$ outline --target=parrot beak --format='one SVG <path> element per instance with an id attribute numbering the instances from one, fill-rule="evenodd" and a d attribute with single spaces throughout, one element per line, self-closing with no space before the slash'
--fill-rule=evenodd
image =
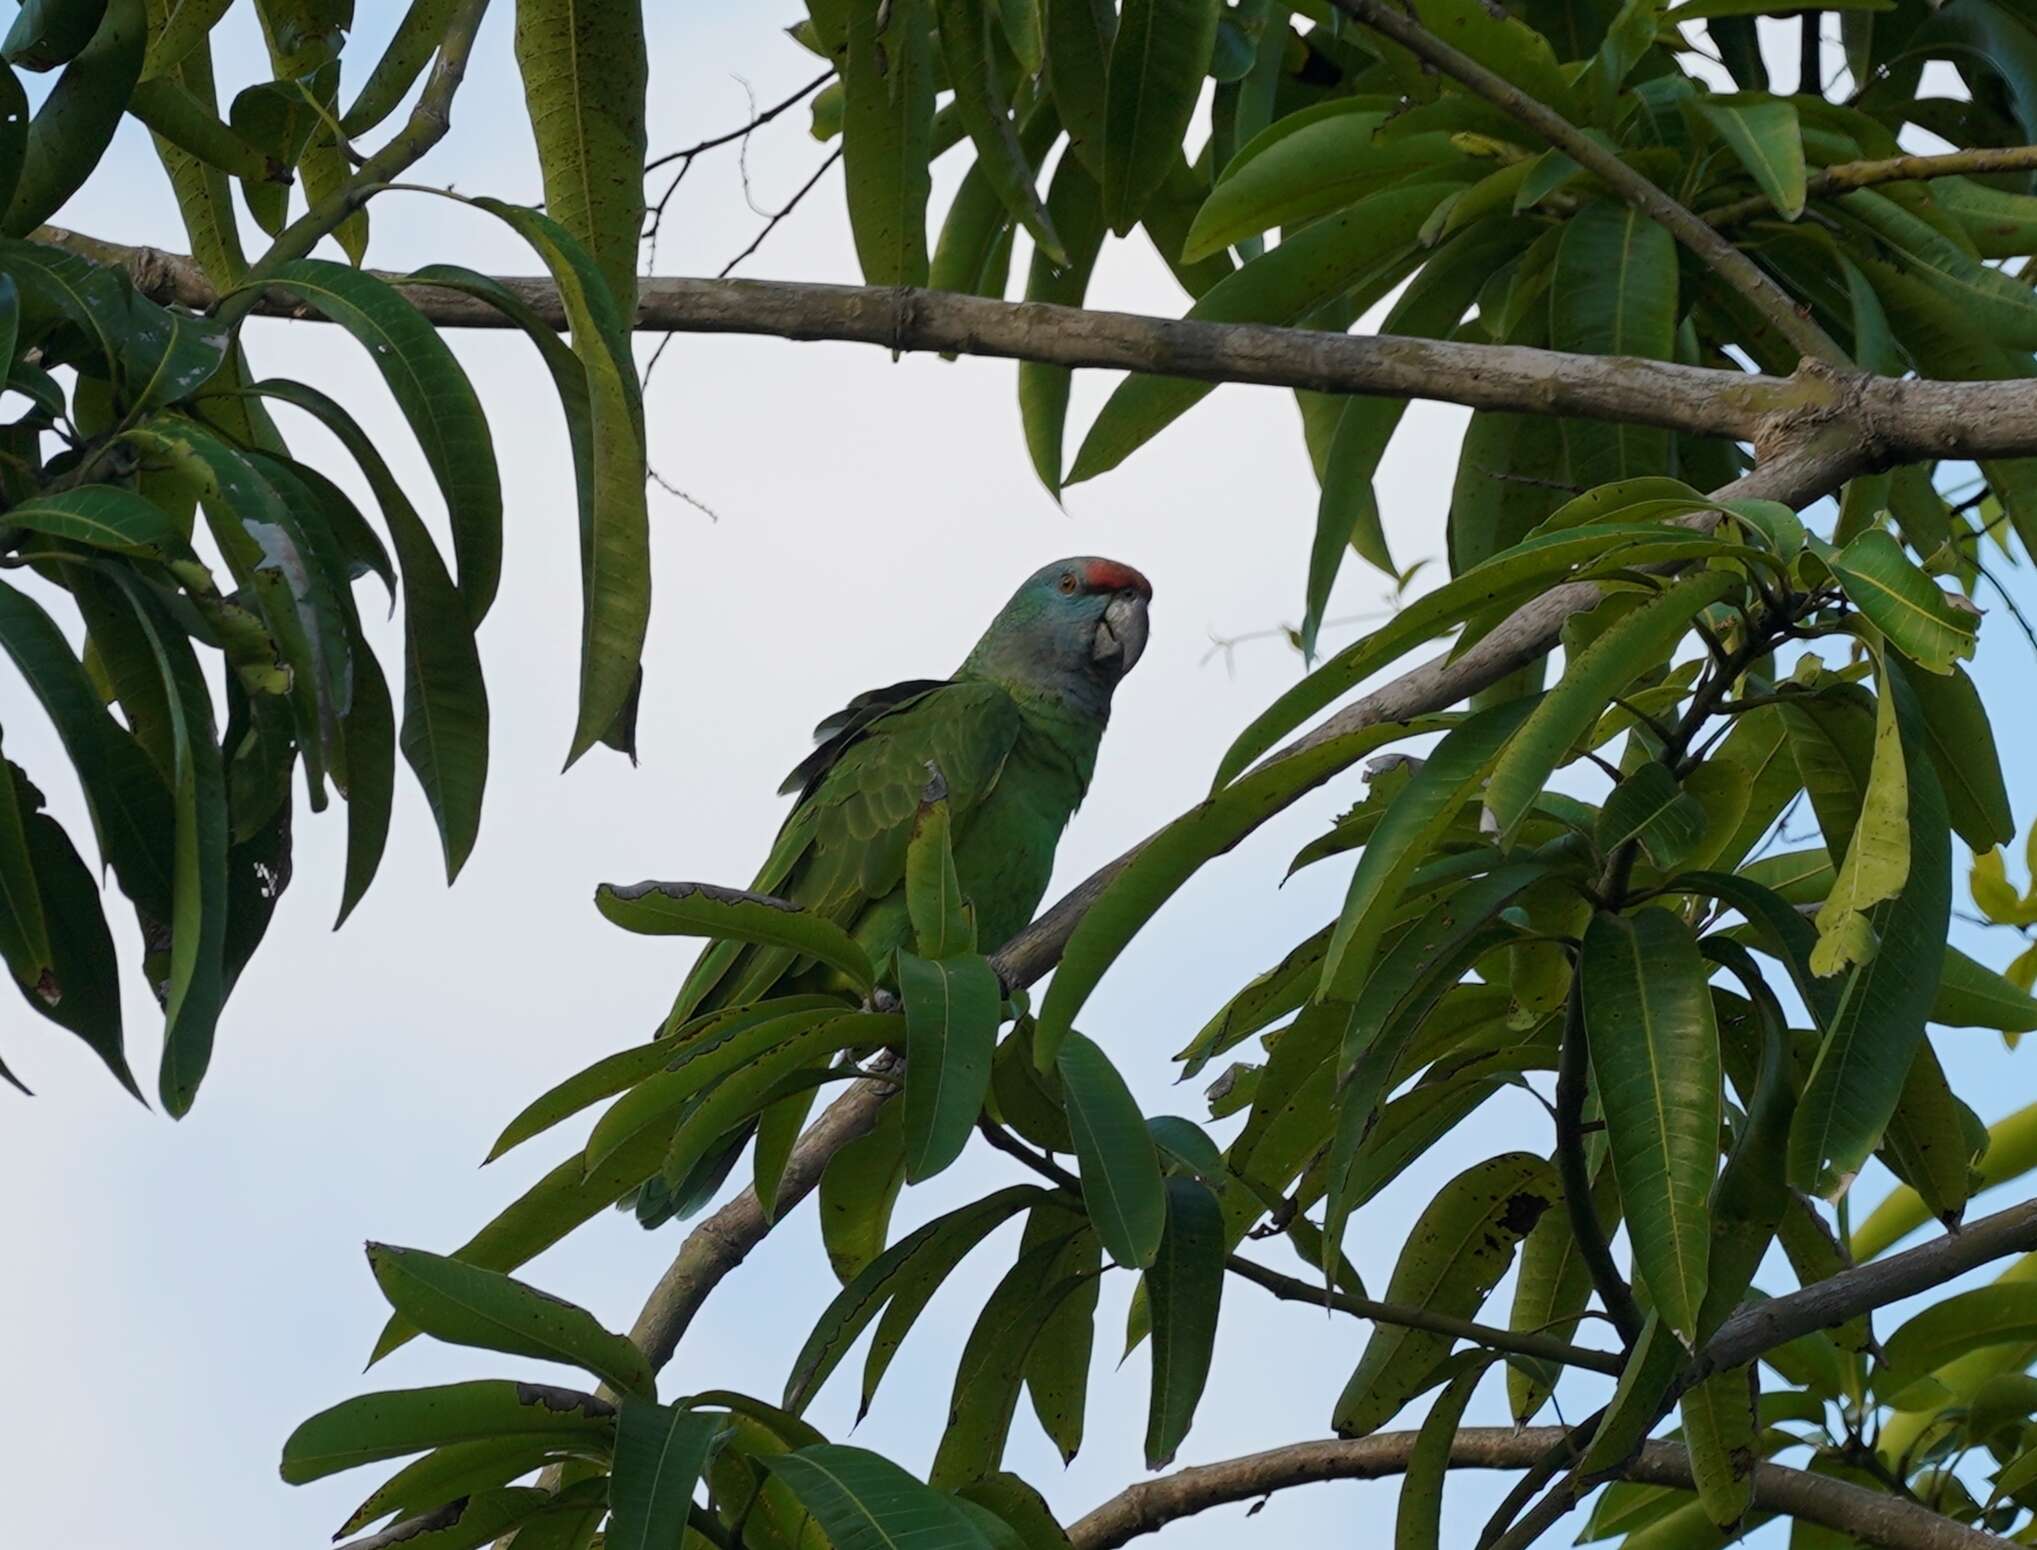
<path id="1" fill-rule="evenodd" d="M 1092 659 L 1100 665 L 1108 667 L 1120 678 L 1131 671 L 1143 653 L 1149 635 L 1148 608 L 1145 598 L 1134 591 L 1126 590 L 1113 595 L 1097 625 L 1092 648 Z"/>

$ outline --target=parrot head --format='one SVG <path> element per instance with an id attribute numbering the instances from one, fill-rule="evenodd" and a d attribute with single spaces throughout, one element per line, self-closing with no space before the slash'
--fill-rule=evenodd
<path id="1" fill-rule="evenodd" d="M 1098 557 L 1073 557 L 1042 567 L 1020 586 L 971 653 L 964 670 L 1033 692 L 1045 692 L 1090 708 L 1107 709 L 1112 689 L 1135 665 L 1147 644 L 1151 585 L 1139 571 L 1118 562 Z"/>

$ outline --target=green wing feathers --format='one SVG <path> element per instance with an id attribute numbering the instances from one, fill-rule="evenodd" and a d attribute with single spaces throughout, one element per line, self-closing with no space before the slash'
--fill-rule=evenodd
<path id="1" fill-rule="evenodd" d="M 893 915 L 902 923 L 902 880 L 912 823 L 933 763 L 946 781 L 957 844 L 999 779 L 1020 732 L 1020 710 L 1007 691 L 989 682 L 918 682 L 864 695 L 816 729 L 823 745 L 787 781 L 804 787 L 752 887 L 828 917 L 880 954 L 896 944 L 885 931 Z M 723 942 L 704 953 L 679 993 L 668 1026 L 707 1010 L 759 999 L 809 966 L 789 950 Z"/>

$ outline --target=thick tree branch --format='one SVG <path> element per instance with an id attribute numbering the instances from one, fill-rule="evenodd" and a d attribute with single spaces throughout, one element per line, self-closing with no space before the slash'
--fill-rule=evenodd
<path id="1" fill-rule="evenodd" d="M 1336 9 L 1398 43 L 1420 59 L 1504 111 L 1599 178 L 1629 204 L 1658 223 L 1757 308 L 1802 355 L 1834 365 L 1848 364 L 1845 354 L 1780 285 L 1744 253 L 1603 144 L 1592 139 L 1557 111 L 1433 34 L 1384 0 L 1331 0 Z"/>
<path id="2" fill-rule="evenodd" d="M 1076 1550 L 1111 1550 L 1173 1522 L 1220 1505 L 1259 1498 L 1288 1487 L 1336 1479 L 1376 1479 L 1404 1473 L 1418 1434 L 1392 1431 L 1361 1439 L 1306 1442 L 1208 1465 L 1187 1468 L 1134 1485 L 1073 1523 L 1068 1534 Z M 1753 1473 L 1754 1507 L 1827 1526 L 1885 1550 L 1988 1550 L 2003 1543 L 1995 1536 L 1963 1526 L 1916 1503 L 1801 1470 L 1761 1462 Z M 1451 1442 L 1451 1469 L 1517 1470 L 1531 1467 L 1564 1439 L 1563 1428 L 1471 1428 L 1459 1429 Z M 1641 1483 L 1692 1489 L 1688 1454 L 1679 1443 L 1651 1441 L 1620 1471 L 1624 1478 Z"/>
<path id="3" fill-rule="evenodd" d="M 2037 146 L 1981 148 L 1934 155 L 1905 155 L 1892 158 L 1837 164 L 1809 173 L 1806 185 L 1808 197 L 1817 198 L 1892 182 L 1921 181 L 1948 176 L 2037 171 Z M 1746 220 L 1775 214 L 1774 206 L 1765 195 L 1756 194 L 1705 211 L 1702 219 L 1718 229 Z"/>

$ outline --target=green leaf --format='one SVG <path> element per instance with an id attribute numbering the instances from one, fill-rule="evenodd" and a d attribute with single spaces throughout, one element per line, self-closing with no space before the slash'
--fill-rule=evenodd
<path id="1" fill-rule="evenodd" d="M 39 806 L 38 794 L 13 763 L 0 760 L 0 959 L 31 998 L 60 1004 L 65 989 L 56 972 L 49 928 L 25 821 Z"/>
<path id="2" fill-rule="evenodd" d="M 424 1251 L 371 1242 L 366 1251 L 375 1279 L 394 1309 L 425 1333 L 446 1342 L 580 1366 L 616 1389 L 637 1396 L 655 1396 L 655 1375 L 641 1350 L 624 1337 L 607 1331 L 585 1310 L 504 1275 Z"/>
<path id="3" fill-rule="evenodd" d="M 106 0 L 24 0 L 19 13 L 0 45 L 0 60 L 34 71 L 48 71 L 71 60 L 89 43 L 107 11 Z"/>
<path id="4" fill-rule="evenodd" d="M 1402 276 L 1421 227 L 1453 185 L 1439 180 L 1383 190 L 1315 223 L 1213 285 L 1187 312 L 1188 319 L 1293 325 L 1344 293 L 1362 288 L 1367 295 L 1383 296 Z M 1077 483 L 1112 470 L 1214 389 L 1212 383 L 1140 374 L 1130 377 L 1113 392 L 1087 433 L 1066 482 Z"/>
<path id="5" fill-rule="evenodd" d="M 136 85 L 127 109 L 160 139 L 213 167 L 248 182 L 259 182 L 269 177 L 272 164 L 263 150 L 250 143 L 220 119 L 215 108 L 172 76 L 166 75 Z"/>
<path id="6" fill-rule="evenodd" d="M 175 812 L 173 893 L 169 974 L 164 996 L 165 1026 L 159 1088 L 164 1107 L 175 1118 L 189 1111 L 210 1059 L 214 1031 L 226 994 L 223 949 L 228 913 L 226 856 L 228 841 L 225 780 L 208 688 L 189 642 L 137 580 L 123 573 L 116 578 L 128 593 L 158 663 L 168 704 L 176 763 L 172 785 Z"/>
<path id="7" fill-rule="evenodd" d="M 1221 6 L 1217 0 L 1125 0 L 1110 53 L 1104 105 L 1101 180 L 1107 224 L 1119 236 L 1127 236 L 1167 175 L 1191 121 L 1215 41 Z"/>
<path id="8" fill-rule="evenodd" d="M 1078 154 L 1065 155 L 1055 169 L 1047 197 L 1047 209 L 1070 256 L 1067 265 L 1055 266 L 1037 249 L 1030 265 L 1025 300 L 1078 307 L 1083 303 L 1104 236 L 1100 187 Z M 1018 396 L 1026 442 L 1035 472 L 1056 500 L 1060 498 L 1064 465 L 1063 442 L 1073 374 L 1070 368 L 1023 360 L 1018 366 Z M 1086 7 L 1089 0 L 1057 0 Z"/>
<path id="9" fill-rule="evenodd" d="M 418 1516 L 466 1496 L 478 1496 L 560 1458 L 550 1439 L 523 1437 L 455 1443 L 432 1451 L 398 1471 L 372 1493 L 339 1529 L 336 1537 L 352 1534 L 380 1519 L 394 1515 L 399 1521 Z"/>
<path id="10" fill-rule="evenodd" d="M 2037 1287 L 2021 1282 L 1997 1282 L 1947 1296 L 1908 1319 L 1883 1341 L 1880 1366 L 1874 1377 L 1875 1392 L 1888 1401 L 1904 1400 L 1900 1408 L 1913 1408 L 1909 1401 L 1929 1395 L 1916 1393 L 1938 1369 L 1966 1353 L 1992 1345 L 2019 1343 L 2037 1339 Z"/>
<path id="11" fill-rule="evenodd" d="M 1193 262 L 1274 227 L 1299 228 L 1309 220 L 1340 209 L 1396 181 L 1464 159 L 1449 135 L 1437 132 L 1384 138 L 1385 113 L 1344 112 L 1315 120 L 1287 132 L 1284 123 L 1262 136 L 1263 150 L 1241 154 L 1221 177 L 1192 223 L 1182 257 Z"/>
<path id="12" fill-rule="evenodd" d="M 869 1133 L 848 1143 L 829 1160 L 818 1185 L 820 1226 L 824 1246 L 837 1279 L 846 1286 L 884 1251 L 894 1208 L 905 1178 L 902 1104 L 888 1104 Z"/>
<path id="13" fill-rule="evenodd" d="M 1166 1182 L 1166 1223 L 1157 1254 L 1144 1279 L 1152 1315 L 1152 1373 L 1145 1452 L 1148 1469 L 1166 1468 L 1187 1434 L 1207 1379 L 1216 1335 L 1225 1268 L 1226 1238 L 1221 1205 L 1208 1187 L 1195 1179 L 1173 1178 Z"/>
<path id="14" fill-rule="evenodd" d="M 987 959 L 973 954 L 943 959 L 925 959 L 900 948 L 897 957 L 897 972 L 906 1024 L 907 1058 L 904 1101 L 906 1179 L 914 1184 L 940 1172 L 957 1159 L 966 1145 L 987 1097 L 1003 992 L 996 972 Z"/>
<path id="15" fill-rule="evenodd" d="M 2023 1176 L 2037 1166 L 2037 1104 L 2013 1112 L 1988 1128 L 1988 1143 L 1976 1165 L 1973 1189 L 1976 1193 Z M 1875 1258 L 1912 1231 L 1931 1220 L 1931 1211 L 1914 1188 L 1899 1184 L 1854 1228 L 1849 1252 L 1860 1262 Z"/>
<path id="16" fill-rule="evenodd" d="M 1503 837 L 1515 833 L 1552 773 L 1591 728 L 1612 700 L 1641 674 L 1667 660 L 1699 612 L 1734 593 L 1742 583 L 1723 571 L 1704 571 L 1675 580 L 1609 626 L 1581 652 L 1567 656 L 1563 678 L 1537 704 L 1494 765 L 1483 801 Z"/>
<path id="17" fill-rule="evenodd" d="M 1472 1317 L 1511 1264 L 1515 1246 L 1560 1197 L 1553 1172 L 1543 1159 L 1524 1153 L 1508 1153 L 1477 1164 L 1452 1179 L 1423 1211 L 1397 1262 L 1385 1294 L 1386 1302 L 1465 1318 Z M 1453 1343 L 1450 1337 L 1396 1325 L 1379 1324 L 1334 1408 L 1333 1425 L 1342 1436 L 1364 1436 L 1380 1428 L 1414 1395 Z"/>
<path id="18" fill-rule="evenodd" d="M 501 572 L 502 500 L 499 473 L 486 420 L 469 378 L 437 330 L 391 285 L 359 270 L 329 260 L 297 259 L 280 267 L 271 279 L 352 334 L 368 350 L 417 437 L 447 505 L 458 563 L 460 592 L 471 620 L 478 624 L 494 600 Z"/>
<path id="19" fill-rule="evenodd" d="M 1952 827 L 1976 853 L 2009 841 L 2016 832 L 1992 729 L 1978 691 L 1963 669 L 1954 664 L 1949 675 L 1930 673 L 1911 676 L 1909 682 L 1922 709 L 1924 738 L 1944 792 Z"/>
<path id="20" fill-rule="evenodd" d="M 394 763 L 397 740 L 394 710 L 380 666 L 371 652 L 361 651 L 353 660 L 352 703 L 342 725 L 348 760 L 347 782 L 348 838 L 342 897 L 334 929 L 343 924 L 365 893 L 379 867 L 386 844 L 394 797 Z"/>
<path id="21" fill-rule="evenodd" d="M 865 282 L 872 285 L 925 285 L 928 278 L 926 211 L 929 194 L 930 129 L 934 110 L 933 66 L 927 0 L 847 0 L 847 50 L 841 69 L 845 88 L 843 150 L 848 212 L 858 260 Z"/>
<path id="22" fill-rule="evenodd" d="M 1566 114 L 1571 111 L 1572 92 L 1566 73 L 1559 65 L 1549 41 L 1532 27 L 1510 14 L 1492 12 L 1475 0 L 1420 0 L 1416 13 L 1423 25 L 1540 101 Z"/>
<path id="23" fill-rule="evenodd" d="M 249 391 L 294 404 L 319 419 L 352 454 L 377 497 L 397 555 L 404 594 L 405 673 L 400 745 L 427 798 L 440 834 L 449 882 L 460 872 L 477 837 L 487 773 L 489 712 L 484 681 L 469 613 L 423 523 L 370 437 L 336 401 L 302 383 L 269 379 Z"/>
<path id="24" fill-rule="evenodd" d="M 1150 1267 L 1158 1253 L 1166 1219 L 1166 1197 L 1155 1149 L 1134 1098 L 1103 1050 L 1072 1028 L 1063 1038 L 1054 1063 L 1062 1082 L 1088 1212 L 1106 1251 L 1120 1265 L 1138 1268 Z"/>
<path id="25" fill-rule="evenodd" d="M 1977 613 L 1958 607 L 1904 552 L 1899 542 L 1883 529 L 1870 529 L 1828 558 L 1830 568 L 1851 601 L 1904 655 L 1932 673 L 1951 673 L 1959 659 L 1973 656 L 1977 632 Z"/>
<path id="26" fill-rule="evenodd" d="M 984 1477 L 962 1488 L 958 1494 L 963 1500 L 984 1507 L 996 1515 L 1017 1537 L 1017 1550 L 1070 1550 L 1070 1541 L 1039 1492 L 1016 1475 L 1002 1472 Z"/>
<path id="27" fill-rule="evenodd" d="M 1753 1502 L 1753 1471 L 1758 1458 L 1758 1423 L 1755 1409 L 1758 1381 L 1751 1365 L 1713 1375 L 1685 1390 L 1678 1400 L 1682 1427 L 1701 1504 L 1709 1520 L 1724 1528 L 1741 1522 Z"/>
<path id="28" fill-rule="evenodd" d="M 107 1066 L 121 1085 L 138 1099 L 142 1097 L 124 1055 L 118 957 L 102 910 L 100 877 L 81 858 L 62 827 L 45 813 L 26 815 L 25 830 L 29 861 L 38 883 L 52 950 L 55 980 L 64 992 L 54 1005 L 41 994 L 23 987 L 23 998 L 40 1015 L 78 1036 Z"/>
<path id="29" fill-rule="evenodd" d="M 864 1410 L 888 1361 L 919 1312 L 948 1274 L 981 1240 L 1017 1212 L 1043 1197 L 1043 1192 L 1031 1185 L 1012 1186 L 923 1224 L 881 1252 L 851 1280 L 823 1312 L 794 1361 L 783 1396 L 784 1409 L 799 1415 L 871 1321 L 882 1311 L 886 1318 L 870 1354 L 878 1373 L 865 1379 Z"/>
<path id="30" fill-rule="evenodd" d="M 582 475 L 581 526 L 583 638 L 578 719 L 568 765 L 618 721 L 640 682 L 640 659 L 650 612 L 650 560 L 646 495 L 646 430 L 628 326 L 630 292 L 605 286 L 592 256 L 557 220 L 521 207 L 483 198 L 472 202 L 505 220 L 535 248 L 557 285 L 584 372 L 588 422 L 584 455 L 576 444 L 576 470 Z M 574 406 L 561 390 L 569 413 Z"/>
<path id="31" fill-rule="evenodd" d="M 944 781 L 936 774 L 929 782 L 914 820 L 906 854 L 905 881 L 907 907 L 920 955 L 931 960 L 974 952 L 976 945 L 973 911 L 961 891 L 951 840 L 951 812 Z"/>
<path id="32" fill-rule="evenodd" d="M 1524 1241 L 1508 1327 L 1517 1331 L 1543 1332 L 1567 1340 L 1575 1331 L 1593 1293 L 1592 1280 L 1566 1210 L 1547 1211 Z M 1510 1415 L 1516 1425 L 1526 1425 L 1550 1398 L 1555 1382 L 1511 1364 L 1506 1375 Z M 1620 1222 L 1621 1204 L 1613 1172 L 1600 1166 L 1594 1179 L 1593 1206 L 1602 1229 L 1609 1239 Z"/>
<path id="33" fill-rule="evenodd" d="M 637 0 L 520 0 L 516 15 L 515 48 L 529 120 L 536 138 L 546 211 L 593 256 L 624 319 L 635 315 L 637 262 L 645 215 L 643 168 L 648 153 L 645 123 L 648 76 L 644 9 Z"/>
<path id="34" fill-rule="evenodd" d="M 4 649 L 53 724 L 80 782 L 104 859 L 112 866 L 124 892 L 150 919 L 167 924 L 174 905 L 176 855 L 170 837 L 175 823 L 171 794 L 143 748 L 113 719 L 54 621 L 33 598 L 0 582 L 0 649 Z M 149 670 L 159 684 L 164 680 L 153 660 Z"/>
<path id="35" fill-rule="evenodd" d="M 1948 946 L 1928 1021 L 1946 1026 L 1990 1028 L 2010 1033 L 2037 1031 L 2037 998 L 1955 948 Z"/>
<path id="36" fill-rule="evenodd" d="M 1852 964 L 1830 980 L 1820 1022 L 1825 1034 L 1803 1092 L 1791 1138 L 1790 1181 L 1800 1188 L 1840 1189 L 1865 1161 L 1896 1104 L 1933 1000 L 1948 929 L 1950 902 L 1950 844 L 1944 800 L 1928 761 L 1915 756 L 1917 712 L 1905 703 L 1907 680 L 1891 661 L 1886 668 L 1907 755 L 1911 865 L 1902 893 L 1875 906 L 1866 919 L 1879 944 L 1870 962 Z"/>
<path id="37" fill-rule="evenodd" d="M 1646 215 L 1625 204 L 1603 199 L 1590 202 L 1564 224 L 1550 283 L 1551 347 L 1561 350 L 1662 360 L 1674 358 L 1678 305 L 1678 272 L 1675 239 Z M 1566 419 L 1563 432 L 1570 451 L 1570 478 L 1586 487 L 1670 467 L 1669 433 L 1654 428 Z"/>
<path id="38" fill-rule="evenodd" d="M 1037 1420 L 1065 1464 L 1073 1461 L 1082 1444 L 1095 1331 L 1095 1317 L 1101 1289 L 1102 1251 L 1099 1239 L 1080 1209 L 1069 1209 L 1052 1197 L 1035 1204 L 1028 1215 L 1020 1247 L 1021 1258 L 1039 1245 L 1059 1241 L 1059 1252 L 1046 1258 L 1037 1280 L 1048 1289 L 1071 1284 L 1045 1319 L 1024 1358 L 1023 1380 Z"/>
<path id="39" fill-rule="evenodd" d="M 1599 913 L 1587 928 L 1579 968 L 1585 1029 L 1636 1265 L 1656 1309 L 1687 1346 L 1693 1341 L 1706 1286 L 1710 1227 L 1708 1207 L 1717 1155 L 1720 1118 L 1720 1059 L 1706 969 L 1687 927 L 1665 910 L 1649 908 L 1626 918 Z"/>
<path id="40" fill-rule="evenodd" d="M 790 949 L 814 958 L 845 975 L 860 991 L 869 992 L 876 978 L 865 951 L 832 921 L 770 896 L 701 883 L 649 881 L 631 886 L 604 884 L 597 888 L 594 902 L 605 918 L 638 934 L 693 936 L 749 942 Z"/>
<path id="41" fill-rule="evenodd" d="M 1046 79 L 1061 120 L 1069 131 L 1070 149 L 1100 188 L 1106 135 L 1107 76 L 1112 40 L 1118 19 L 1109 0 L 1044 0 Z"/>
<path id="42" fill-rule="evenodd" d="M 302 1423 L 283 1445 L 281 1472 L 286 1483 L 301 1484 L 360 1465 L 466 1441 L 518 1437 L 545 1438 L 564 1448 L 608 1448 L 614 1437 L 613 1407 L 592 1396 L 552 1387 L 501 1380 L 484 1380 L 424 1388 L 370 1393 L 340 1403 Z"/>
<path id="43" fill-rule="evenodd" d="M 0 228 L 9 236 L 24 236 L 43 224 L 82 186 L 109 147 L 141 71 L 148 33 L 144 0 L 107 0 L 95 31 L 76 56 L 71 59 L 29 123 L 19 178 Z"/>
<path id="44" fill-rule="evenodd" d="M 790 1489 L 819 1524 L 836 1550 L 895 1550 L 898 1546 L 924 1543 L 940 1550 L 991 1550 L 990 1543 L 955 1498 L 927 1486 L 877 1454 L 844 1445 L 822 1444 L 787 1453 L 757 1456 L 756 1461 Z"/>
<path id="45" fill-rule="evenodd" d="M 1153 838 L 1113 880 L 1080 922 L 1063 955 L 1041 1008 L 1035 1038 L 1039 1062 L 1045 1067 L 1097 983 L 1147 921 L 1208 860 L 1227 851 L 1270 818 L 1367 753 L 1387 743 L 1431 729 L 1415 722 L 1389 722 L 1334 738 L 1299 755 L 1257 771 L 1200 803 Z"/>
<path id="46" fill-rule="evenodd" d="M 1655 866 L 1667 873 L 1682 865 L 1698 846 L 1707 825 L 1703 807 L 1683 789 L 1672 772 L 1659 762 L 1649 761 L 1627 777 L 1608 796 L 1599 814 L 1595 839 L 1600 850 L 1608 854 L 1629 841 L 1638 841 Z"/>
<path id="47" fill-rule="evenodd" d="M 955 105 L 978 154 L 977 167 L 996 191 L 1004 207 L 1033 236 L 1041 252 L 1058 265 L 1069 257 L 1034 184 L 1034 163 L 1021 147 L 1008 104 L 1000 100 L 995 78 L 991 23 L 984 0 L 934 0 L 934 11 Z"/>
<path id="48" fill-rule="evenodd" d="M 1540 593 L 1581 566 L 1625 562 L 1641 564 L 1676 558 L 1696 558 L 1715 551 L 1716 541 L 1685 529 L 1634 524 L 1585 526 L 1531 537 L 1398 609 L 1391 622 L 1336 653 L 1260 713 L 1225 753 L 1214 784 L 1220 789 L 1274 747 L 1280 739 L 1374 673 L 1474 616 L 1508 607 Z"/>
<path id="49" fill-rule="evenodd" d="M 1813 973 L 1828 977 L 1850 964 L 1865 964 L 1878 948 L 1867 912 L 1901 892 L 1910 870 L 1909 781 L 1894 692 L 1885 679 L 1877 700 L 1871 764 L 1837 876 L 1817 917 L 1818 943 L 1809 961 Z"/>
<path id="50" fill-rule="evenodd" d="M 1795 220 L 1802 214 L 1807 200 L 1806 173 L 1803 139 L 1795 105 L 1789 100 L 1752 95 L 1733 97 L 1697 97 L 1698 109 L 1735 155 L 1777 212 L 1786 220 Z"/>
<path id="51" fill-rule="evenodd" d="M 723 1417 L 710 1412 L 684 1410 L 636 1397 L 625 1397 L 620 1407 L 610 1497 L 611 1517 L 605 1543 L 617 1550 L 665 1550 L 684 1541 L 694 1491 L 722 1431 Z"/>
<path id="52" fill-rule="evenodd" d="M 1443 1492 L 1450 1461 L 1451 1448 L 1468 1402 L 1496 1355 L 1491 1352 L 1472 1350 L 1450 1357 L 1440 1370 L 1448 1373 L 1444 1388 L 1424 1419 L 1408 1458 L 1407 1471 L 1397 1504 L 1394 1550 L 1439 1550 Z"/>

